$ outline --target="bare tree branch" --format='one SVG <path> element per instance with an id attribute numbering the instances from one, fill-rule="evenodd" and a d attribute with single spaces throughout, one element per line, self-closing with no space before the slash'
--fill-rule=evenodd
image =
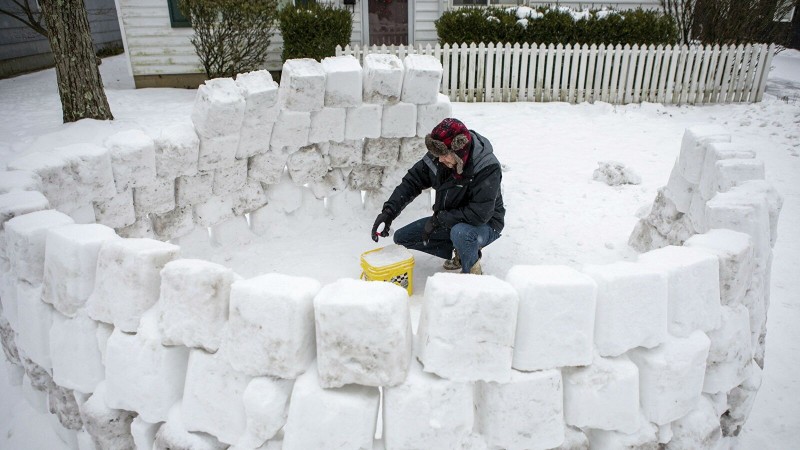
<path id="1" fill-rule="evenodd" d="M 21 22 L 36 32 L 46 37 L 48 36 L 44 23 L 41 12 L 36 6 L 35 0 L 26 0 L 22 1 L 14 0 L 10 1 L 17 6 L 19 10 L 15 10 L 0 8 L 0 14 L 6 15 Z"/>

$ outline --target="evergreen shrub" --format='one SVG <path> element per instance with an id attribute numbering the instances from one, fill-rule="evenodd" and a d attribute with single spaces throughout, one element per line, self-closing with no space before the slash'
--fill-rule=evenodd
<path id="1" fill-rule="evenodd" d="M 280 10 L 278 15 L 280 29 L 283 39 L 283 45 L 282 60 L 301 58 L 312 58 L 319 61 L 326 57 L 335 55 L 335 49 L 337 45 L 344 47 L 350 43 L 352 27 L 352 15 L 348 10 L 327 4 L 308 3 L 302 6 L 288 6 Z"/>

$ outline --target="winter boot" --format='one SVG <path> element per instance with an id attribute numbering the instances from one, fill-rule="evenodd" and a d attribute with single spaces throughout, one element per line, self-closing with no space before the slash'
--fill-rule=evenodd
<path id="1" fill-rule="evenodd" d="M 462 267 L 461 261 L 457 250 L 454 249 L 452 258 L 447 260 L 443 264 L 443 268 L 446 270 L 460 270 Z"/>
<path id="2" fill-rule="evenodd" d="M 478 275 L 482 275 L 483 274 L 482 269 L 479 258 L 475 263 L 470 269 L 470 274 Z"/>

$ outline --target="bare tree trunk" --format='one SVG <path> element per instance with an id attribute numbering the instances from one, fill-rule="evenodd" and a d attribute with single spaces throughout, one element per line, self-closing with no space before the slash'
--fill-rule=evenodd
<path id="1" fill-rule="evenodd" d="M 84 0 L 39 0 L 48 30 L 48 36 L 55 63 L 58 87 L 62 106 L 64 123 L 72 122 L 85 118 L 108 120 L 113 118 L 104 90 L 92 41 Z"/>

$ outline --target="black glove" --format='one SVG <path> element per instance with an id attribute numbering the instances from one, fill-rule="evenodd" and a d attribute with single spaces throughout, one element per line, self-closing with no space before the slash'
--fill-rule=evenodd
<path id="1" fill-rule="evenodd" d="M 385 208 L 377 217 L 372 228 L 371 233 L 371 237 L 373 241 L 378 242 L 379 237 L 389 237 L 389 230 L 392 222 L 395 217 L 391 210 L 389 208 Z M 385 225 L 380 233 L 377 231 L 379 226 L 382 222 Z"/>
<path id="2" fill-rule="evenodd" d="M 437 216 L 438 213 L 434 213 L 434 215 L 430 217 L 426 223 L 425 222 L 422 238 L 423 236 L 423 243 L 426 245 L 430 237 L 434 230 L 440 226 L 440 223 Z"/>

